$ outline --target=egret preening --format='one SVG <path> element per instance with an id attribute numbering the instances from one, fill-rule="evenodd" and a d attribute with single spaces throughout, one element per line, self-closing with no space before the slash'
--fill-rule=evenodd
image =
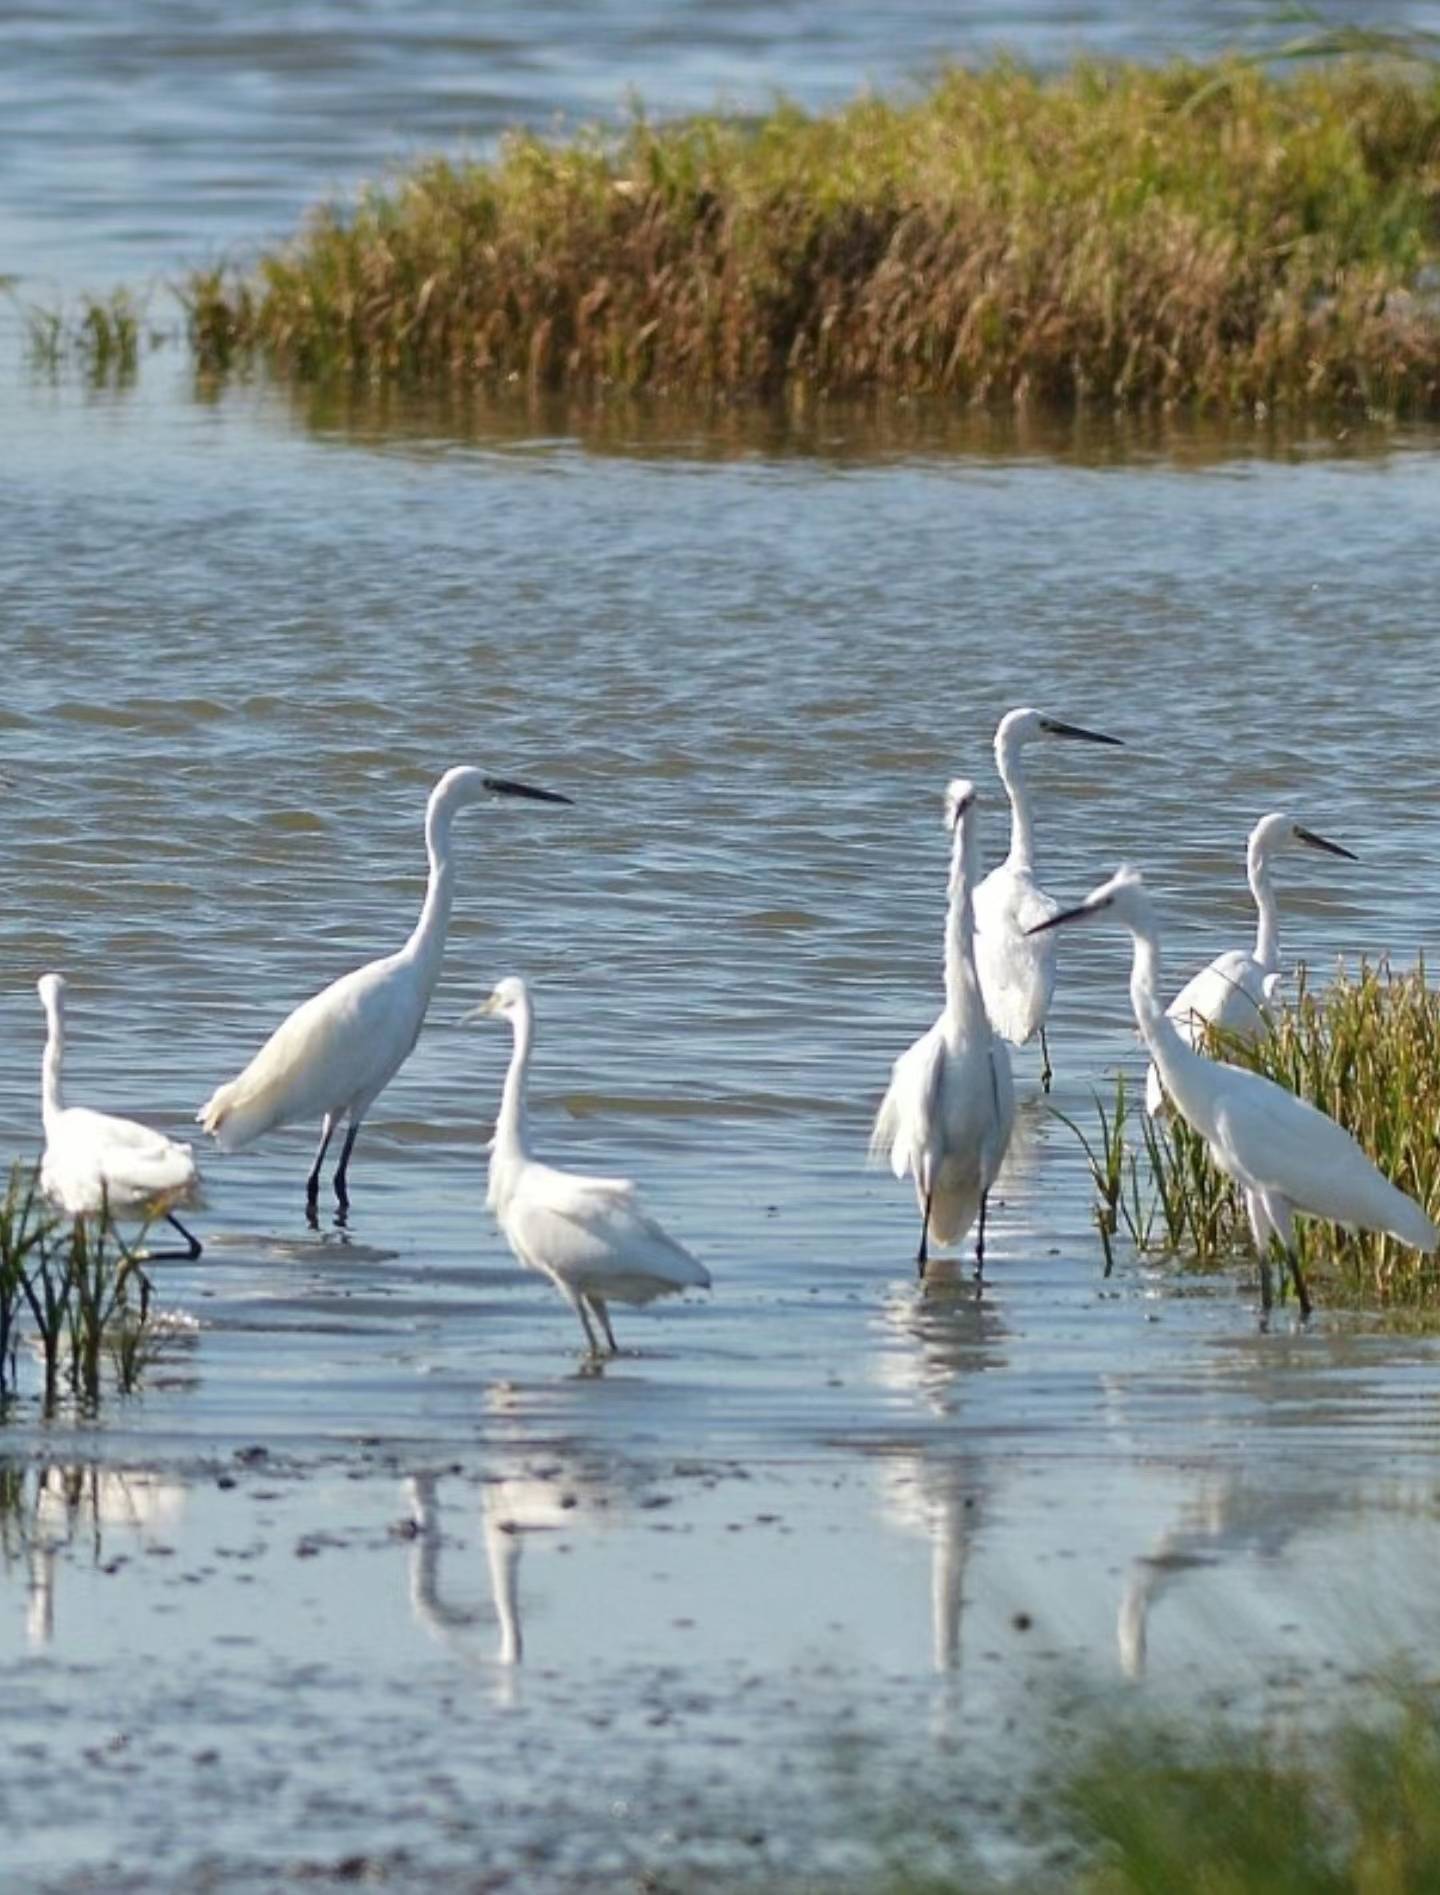
<path id="1" fill-rule="evenodd" d="M 1032 708 L 1018 708 L 1001 718 L 994 739 L 995 760 L 1012 808 L 1009 856 L 980 882 L 974 893 L 977 968 L 988 1014 L 999 1033 L 1012 1044 L 1024 1044 L 1039 1033 L 1042 1058 L 1042 1085 L 1048 1092 L 1052 1074 L 1045 1028 L 1056 979 L 1055 942 L 1035 938 L 1035 925 L 1058 913 L 1058 904 L 1038 886 L 1035 876 L 1034 838 L 1029 788 L 1023 767 L 1022 750 L 1034 737 L 1049 736 L 1119 747 L 1121 740 L 1051 718 Z"/>
<path id="2" fill-rule="evenodd" d="M 335 1195 L 342 1212 L 348 1205 L 347 1174 L 358 1131 L 371 1105 L 400 1068 L 416 1043 L 441 967 L 453 893 L 452 821 L 462 809 L 493 795 L 569 804 L 569 797 L 489 775 L 467 766 L 450 769 L 437 781 L 428 801 L 424 828 L 430 876 L 422 911 L 410 938 L 399 951 L 346 974 L 299 1006 L 275 1031 L 237 1079 L 219 1087 L 195 1116 L 225 1151 L 241 1148 L 272 1128 L 297 1119 L 321 1119 L 321 1138 L 307 1182 L 307 1205 L 313 1222 L 323 1161 L 335 1128 L 346 1119 L 349 1127 L 334 1178 Z"/>
<path id="3" fill-rule="evenodd" d="M 567 1172 L 537 1161 L 530 1150 L 526 1104 L 528 1072 L 534 1039 L 534 1010 L 525 981 L 513 976 L 499 982 L 488 999 L 464 1018 L 502 1017 L 513 1025 L 513 1050 L 490 1151 L 487 1202 L 518 1261 L 550 1278 L 578 1315 L 592 1356 L 601 1354 L 591 1317 L 598 1321 L 611 1354 L 618 1352 L 606 1304 L 611 1300 L 640 1304 L 687 1288 L 710 1288 L 709 1270 L 643 1211 L 632 1180 Z"/>
<path id="4" fill-rule="evenodd" d="M 1247 874 L 1258 917 L 1254 951 L 1230 950 L 1216 957 L 1184 986 L 1166 1010 L 1183 1038 L 1193 1045 L 1202 1038 L 1204 1029 L 1210 1026 L 1243 1039 L 1256 1039 L 1266 1023 L 1265 1009 L 1280 980 L 1277 906 L 1268 868 L 1276 855 L 1303 846 L 1354 861 L 1354 854 L 1295 822 L 1289 815 L 1277 812 L 1263 817 L 1251 831 L 1247 846 Z M 1164 1094 L 1154 1064 L 1147 1072 L 1146 1106 L 1152 1116 L 1162 1108 Z"/>
<path id="5" fill-rule="evenodd" d="M 977 977 L 972 897 L 978 856 L 973 783 L 955 778 L 946 789 L 945 816 L 953 836 L 944 955 L 945 1004 L 935 1024 L 895 1060 L 889 1086 L 877 1114 L 871 1140 L 871 1156 L 888 1158 L 896 1177 L 912 1176 L 923 1221 L 916 1263 L 923 1279 L 930 1237 L 945 1247 L 961 1241 L 977 1218 L 976 1277 L 982 1276 L 987 1198 L 1006 1152 L 1013 1120 L 1013 1089 L 1008 1050 L 991 1027 Z"/>
<path id="6" fill-rule="evenodd" d="M 1263 1304 L 1270 1307 L 1269 1244 L 1277 1237 L 1285 1253 L 1303 1317 L 1311 1310 L 1294 1240 L 1294 1213 L 1299 1212 L 1389 1234 L 1427 1253 L 1440 1245 L 1440 1234 L 1421 1208 L 1383 1176 L 1348 1132 L 1316 1107 L 1254 1071 L 1222 1064 L 1195 1050 L 1158 999 L 1159 944 L 1150 901 L 1139 871 L 1124 866 L 1080 905 L 1038 924 L 1041 930 L 1110 913 L 1129 930 L 1135 943 L 1130 988 L 1135 1017 L 1172 1105 L 1206 1143 L 1214 1163 L 1241 1188 L 1260 1260 Z"/>
<path id="7" fill-rule="evenodd" d="M 188 1197 L 199 1181 L 192 1150 L 135 1121 L 82 1108 L 63 1105 L 64 1013 L 65 981 L 52 972 L 42 976 L 36 984 L 48 1027 L 42 1066 L 42 1117 L 46 1143 L 41 1168 L 41 1186 L 47 1196 L 70 1216 L 92 1215 L 103 1210 L 137 1212 L 144 1216 L 163 1214 L 186 1241 L 186 1256 L 192 1260 L 202 1255 L 202 1245 L 173 1213 L 172 1206 Z"/>

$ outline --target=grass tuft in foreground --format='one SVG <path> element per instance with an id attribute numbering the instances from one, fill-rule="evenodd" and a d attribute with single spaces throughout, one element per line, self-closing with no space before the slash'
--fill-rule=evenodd
<path id="1" fill-rule="evenodd" d="M 95 384 L 125 386 L 133 381 L 138 369 L 143 329 L 142 314 L 129 292 L 121 288 L 105 296 L 89 295 L 72 308 L 22 305 L 28 356 L 32 367 L 52 374 L 68 363 L 79 363 Z"/>
<path id="2" fill-rule="evenodd" d="M 1350 1722 L 1316 1743 L 1224 1730 L 1200 1735 L 1150 1726 L 1116 1733 L 1104 1739 L 1060 1793 L 1063 1816 L 1089 1865 L 1074 1884 L 1089 1895 L 1170 1895 L 1181 1889 L 1224 1891 L 1229 1895 L 1338 1895 L 1354 1890 L 1383 1895 L 1440 1887 L 1440 1709 L 1433 1692 L 1412 1685 L 1401 1692 L 1383 1722 Z"/>
<path id="3" fill-rule="evenodd" d="M 256 351 L 297 376 L 515 381 L 535 388 L 652 390 L 707 395 L 885 391 L 1010 404 L 1324 408 L 1440 414 L 1440 69 L 1427 62 L 1300 62 L 1282 79 L 1245 60 L 1157 69 L 1083 64 L 1050 79 L 1006 63 L 980 72 L 952 71 L 912 103 L 868 98 L 823 118 L 784 105 L 757 123 L 704 119 L 557 144 L 516 136 L 493 165 L 430 161 L 349 206 L 321 209 L 294 241 L 247 269 L 195 272 L 185 290 L 193 347 L 202 366 L 220 371 Z"/>
<path id="4" fill-rule="evenodd" d="M 42 1365 L 44 1405 L 52 1406 L 63 1388 L 91 1403 L 99 1399 L 107 1365 L 122 1391 L 134 1388 L 144 1362 L 150 1317 L 151 1286 L 136 1249 L 125 1245 L 108 1212 L 68 1220 L 52 1212 L 39 1194 L 37 1173 L 15 1166 L 0 1207 L 0 1400 L 16 1391 L 21 1341 L 31 1344 Z"/>
<path id="5" fill-rule="evenodd" d="M 1435 1216 L 1440 1210 L 1440 994 L 1426 985 L 1424 966 L 1398 974 L 1382 961 L 1315 992 L 1300 969 L 1295 1002 L 1276 1013 L 1273 1033 L 1256 1043 L 1211 1040 L 1210 1053 L 1250 1067 L 1321 1108 L 1348 1129 L 1388 1178 Z M 1095 1216 L 1110 1273 L 1121 1237 L 1142 1253 L 1177 1253 L 1209 1266 L 1253 1248 L 1242 1196 L 1211 1162 L 1202 1140 L 1173 1113 L 1151 1121 L 1120 1076 L 1112 1105 L 1097 1102 L 1099 1128 L 1093 1137 L 1067 1120 L 1083 1142 L 1096 1191 Z M 1440 1289 L 1440 1259 L 1423 1256 L 1382 1234 L 1344 1231 L 1327 1221 L 1302 1217 L 1297 1227 L 1301 1262 L 1312 1285 L 1355 1302 L 1420 1302 Z"/>

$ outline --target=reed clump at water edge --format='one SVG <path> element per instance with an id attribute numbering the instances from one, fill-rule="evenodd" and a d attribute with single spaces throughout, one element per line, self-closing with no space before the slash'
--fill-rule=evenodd
<path id="1" fill-rule="evenodd" d="M 40 1193 L 36 1171 L 15 1165 L 0 1206 L 0 1405 L 17 1390 L 21 1343 L 32 1348 L 40 1364 L 43 1400 L 49 1408 L 65 1390 L 89 1403 L 99 1400 L 107 1368 L 120 1390 L 132 1390 L 144 1365 L 152 1330 L 151 1287 L 138 1251 L 120 1236 L 107 1207 L 92 1216 L 69 1218 L 52 1212 Z"/>
<path id="2" fill-rule="evenodd" d="M 1382 960 L 1316 989 L 1302 966 L 1297 972 L 1295 999 L 1273 1013 L 1273 1030 L 1253 1042 L 1211 1034 L 1204 1050 L 1261 1073 L 1322 1109 L 1349 1130 L 1384 1174 L 1440 1222 L 1440 993 L 1428 986 L 1423 965 L 1398 973 Z M 1117 1241 L 1127 1241 L 1141 1253 L 1169 1253 L 1210 1268 L 1254 1249 L 1244 1202 L 1238 1188 L 1213 1165 L 1202 1140 L 1175 1114 L 1148 1119 L 1141 1094 L 1118 1075 L 1112 1103 L 1097 1102 L 1097 1128 L 1092 1135 L 1072 1125 L 1084 1143 L 1096 1192 L 1094 1213 L 1110 1273 Z M 1422 1255 L 1382 1233 L 1347 1231 L 1329 1221 L 1300 1217 L 1296 1243 L 1310 1287 L 1351 1304 L 1418 1304 L 1432 1300 L 1440 1289 L 1440 1257 Z"/>
<path id="3" fill-rule="evenodd" d="M 297 376 L 519 381 L 535 387 L 736 396 L 786 392 L 932 394 L 981 403 L 1440 413 L 1440 80 L 1434 64 L 1348 60 L 1282 75 L 1236 60 L 1161 69 L 1086 63 L 1049 78 L 1010 64 L 948 73 L 913 102 L 866 98 L 826 117 L 783 106 L 756 122 L 707 118 L 558 143 L 517 135 L 493 163 L 429 162 L 345 206 L 320 209 L 293 241 L 243 268 L 193 272 L 184 293 L 199 363 L 217 370 L 255 353 Z"/>

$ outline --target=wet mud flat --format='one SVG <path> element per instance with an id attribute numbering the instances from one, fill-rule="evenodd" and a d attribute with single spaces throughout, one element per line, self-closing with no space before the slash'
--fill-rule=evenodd
<path id="1" fill-rule="evenodd" d="M 523 1279 L 449 1287 L 433 1334 L 393 1312 L 406 1263 L 383 1251 L 335 1252 L 327 1294 L 258 1291 L 271 1264 L 237 1244 L 166 1283 L 205 1309 L 199 1337 L 156 1367 L 148 1391 L 91 1425 L 12 1418 L 0 1464 L 0 1664 L 10 1756 L 0 1789 L 9 1888 L 242 1888 L 334 1883 L 466 1888 L 873 1886 L 893 1866 L 968 1855 L 994 1875 L 1042 1876 L 1058 1859 L 1035 1821 L 1035 1795 L 1099 1716 L 1157 1707 L 1191 1716 L 1324 1722 L 1398 1656 L 1420 1661 L 1433 1645 L 1440 1500 L 1432 1429 L 1435 1345 L 1340 1315 L 1262 1336 L 1242 1283 L 1134 1270 L 1106 1284 L 1078 1246 L 997 1247 L 984 1298 L 960 1275 L 923 1293 L 902 1278 L 826 1290 L 765 1286 L 631 1323 L 627 1353 L 600 1376 L 580 1374 L 557 1310 Z M 248 1432 L 215 1426 L 249 1389 Z M 358 1434 L 348 1418 L 367 1404 L 381 1424 Z"/>

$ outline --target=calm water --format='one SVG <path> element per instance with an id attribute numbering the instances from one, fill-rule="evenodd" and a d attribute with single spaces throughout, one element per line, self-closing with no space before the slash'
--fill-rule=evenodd
<path id="1" fill-rule="evenodd" d="M 986 1297 L 915 1295 L 913 1202 L 862 1156 L 889 1060 L 935 1010 L 945 853 L 938 792 L 957 769 L 984 780 L 988 852 L 1004 848 L 988 735 L 1002 710 L 1025 700 L 1124 738 L 1122 753 L 1059 745 L 1033 753 L 1047 881 L 1075 895 L 1128 856 L 1158 885 L 1175 975 L 1249 932 L 1242 838 L 1258 812 L 1280 804 L 1361 854 L 1358 866 L 1298 861 L 1284 879 L 1284 944 L 1309 958 L 1436 949 L 1435 439 L 1374 433 L 1229 440 L 1030 432 L 836 410 L 818 423 L 310 402 L 251 387 L 199 401 L 172 351 L 122 394 L 30 378 L 12 344 L 0 381 L 6 905 L 0 924 L 0 1151 L 35 1150 L 41 1029 L 35 974 L 71 976 L 70 1093 L 177 1131 L 298 998 L 408 932 L 423 890 L 422 806 L 437 773 L 466 760 L 565 790 L 575 809 L 489 808 L 463 817 L 452 947 L 422 1043 L 361 1134 L 349 1232 L 304 1228 L 309 1126 L 207 1166 L 206 1258 L 162 1274 L 161 1300 L 195 1325 L 142 1394 L 88 1423 L 13 1415 L 0 1543 L 0 1656 L 15 1762 L 0 1782 L 12 1873 L 36 1883 L 139 1859 L 158 1884 L 250 1887 L 282 1868 L 372 1854 L 403 1884 L 508 1870 L 522 1887 L 578 1886 L 681 1860 L 720 1876 L 853 1869 L 891 1769 L 938 1773 L 1000 1862 L 1007 1822 L 992 1806 L 1044 1747 L 1070 1683 L 1323 1716 L 1341 1677 L 1434 1642 L 1436 1351 L 1348 1318 L 1260 1337 L 1246 1282 L 1100 1270 L 1077 1148 L 1039 1103 L 1029 1051 Z M 775 9 L 687 6 L 639 22 L 616 7 L 508 13 L 483 42 L 468 14 L 263 9 L 220 29 L 209 9 L 26 13 L 10 22 L 0 138 L 7 262 L 29 280 L 134 277 L 283 226 L 318 192 L 418 147 L 613 107 L 630 83 L 664 106 L 784 88 L 818 104 L 921 66 L 953 29 L 945 10 Z M 536 1135 L 563 1162 L 640 1176 L 653 1207 L 715 1270 L 713 1299 L 617 1317 L 629 1353 L 597 1380 L 578 1376 L 574 1319 L 503 1251 L 484 1210 L 483 1155 L 508 1043 L 457 1018 L 511 970 L 537 987 Z M 1066 1112 L 1132 1052 L 1119 938 L 1067 940 L 1052 1043 Z M 1033 5 L 1004 36 L 1046 59 L 1074 44 L 1163 53 L 1218 12 Z M 1000 9 L 972 9 L 962 52 L 999 37 Z M 841 1737 L 869 1738 L 857 1797 Z"/>

